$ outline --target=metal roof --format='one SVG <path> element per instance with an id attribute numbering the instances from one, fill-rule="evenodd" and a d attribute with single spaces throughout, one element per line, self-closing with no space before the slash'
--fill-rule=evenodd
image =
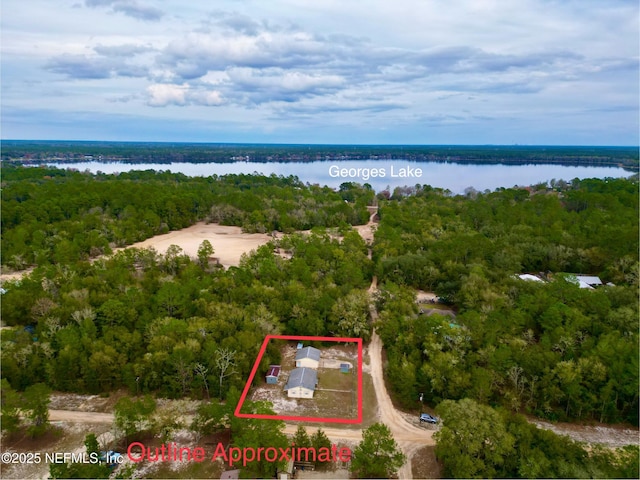
<path id="1" fill-rule="evenodd" d="M 283 390 L 288 390 L 300 386 L 314 391 L 317 383 L 317 375 L 316 370 L 309 368 L 302 367 L 304 368 L 297 368 L 291 371 L 287 384 Z"/>
<path id="2" fill-rule="evenodd" d="M 278 365 L 271 365 L 266 375 L 267 376 L 273 376 L 277 377 L 279 375 L 281 367 Z"/>
<path id="3" fill-rule="evenodd" d="M 598 276 L 582 275 L 575 275 L 575 276 L 579 282 L 583 282 L 588 285 L 602 285 L 602 281 L 601 280 Z"/>
<path id="4" fill-rule="evenodd" d="M 533 281 L 538 282 L 542 282 L 544 281 L 540 278 L 534 275 L 530 274 L 518 274 L 520 275 L 516 275 L 522 280 Z"/>
<path id="5" fill-rule="evenodd" d="M 319 362 L 321 352 L 317 349 L 309 346 L 297 351 L 295 359 L 297 361 L 305 358 L 309 358 Z"/>

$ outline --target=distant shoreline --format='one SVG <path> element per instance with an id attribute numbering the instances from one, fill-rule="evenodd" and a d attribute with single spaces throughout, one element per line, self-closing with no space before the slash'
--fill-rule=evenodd
<path id="1" fill-rule="evenodd" d="M 337 159 L 269 159 L 253 158 L 247 161 L 218 159 L 197 161 L 193 160 L 186 160 L 178 161 L 170 159 L 156 158 L 146 160 L 130 159 L 114 159 L 104 158 L 100 160 L 70 159 L 51 158 L 47 159 L 20 159 L 0 160 L 6 164 L 34 166 L 57 164 L 66 164 L 72 166 L 81 162 L 113 164 L 142 165 L 149 165 L 160 164 L 169 166 L 175 163 L 204 164 L 208 163 L 221 164 L 246 163 L 261 163 L 265 164 L 272 163 L 284 164 L 291 163 L 305 163 L 347 161 L 363 161 L 380 162 L 392 160 L 405 161 L 411 163 L 418 163 L 429 162 L 447 164 L 520 166 L 525 165 L 553 165 L 573 167 L 606 167 L 621 168 L 631 173 L 636 173 L 640 170 L 640 166 L 627 164 L 617 161 L 592 161 L 583 159 L 577 160 L 556 159 L 550 160 L 514 159 L 510 160 L 476 159 L 471 158 L 451 159 L 394 158 L 354 158 L 348 156 Z"/>
<path id="2" fill-rule="evenodd" d="M 3 162 L 30 165 L 50 162 L 63 163 L 75 163 L 83 161 L 113 162 L 142 164 L 153 163 L 167 164 L 175 162 L 194 163 L 229 163 L 242 162 L 265 163 L 302 163 L 322 161 L 366 161 L 396 160 L 419 162 L 508 165 L 547 164 L 573 166 L 600 166 L 619 167 L 636 173 L 640 166 L 639 148 L 634 146 L 588 146 L 454 145 L 314 145 L 195 143 L 112 142 L 64 141 L 1 140 L 1 158 Z"/>

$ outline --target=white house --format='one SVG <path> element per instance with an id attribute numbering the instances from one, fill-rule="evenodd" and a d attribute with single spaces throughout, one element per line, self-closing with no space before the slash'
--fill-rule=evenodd
<path id="1" fill-rule="evenodd" d="M 284 389 L 290 398 L 313 398 L 314 393 L 317 383 L 317 371 L 311 368 L 297 368 L 292 370 L 287 383 Z"/>
<path id="2" fill-rule="evenodd" d="M 602 286 L 603 284 L 600 278 L 596 276 L 576 274 L 571 273 L 566 275 L 566 280 L 579 286 L 579 288 L 584 289 L 592 290 L 596 287 Z"/>
<path id="3" fill-rule="evenodd" d="M 603 284 L 601 280 L 598 276 L 580 275 L 574 275 L 579 284 L 580 288 L 592 289 L 595 287 L 602 286 Z"/>
<path id="4" fill-rule="evenodd" d="M 296 367 L 305 367 L 315 369 L 319 368 L 320 356 L 320 350 L 310 346 L 301 349 L 297 351 L 295 359 Z"/>

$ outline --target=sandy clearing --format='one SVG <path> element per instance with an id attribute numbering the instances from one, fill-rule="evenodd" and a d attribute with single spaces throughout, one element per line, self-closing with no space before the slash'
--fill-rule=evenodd
<path id="1" fill-rule="evenodd" d="M 169 246 L 174 245 L 181 247 L 185 254 L 193 258 L 197 258 L 197 252 L 200 245 L 205 239 L 209 240 L 214 249 L 214 255 L 225 268 L 239 265 L 241 255 L 255 250 L 273 239 L 270 234 L 253 234 L 243 233 L 241 227 L 233 226 L 226 226 L 213 223 L 198 222 L 190 227 L 155 236 L 126 247 L 115 249 L 114 253 L 127 248 L 147 248 L 152 247 L 162 254 L 166 253 Z M 0 283 L 20 279 L 32 272 L 32 268 L 23 271 L 0 274 Z M 276 238 L 282 238 L 283 234 L 277 233 Z"/>
<path id="2" fill-rule="evenodd" d="M 236 226 L 226 226 L 213 223 L 198 222 L 190 227 L 155 236 L 127 247 L 128 248 L 145 248 L 152 247 L 162 254 L 166 253 L 169 246 L 176 245 L 182 248 L 185 254 L 196 259 L 199 246 L 205 239 L 209 240 L 214 249 L 214 256 L 218 258 L 221 264 L 226 267 L 239 265 L 241 255 L 252 251 L 272 240 L 272 236 L 267 234 L 251 234 L 243 233 L 241 228 Z"/>
<path id="3" fill-rule="evenodd" d="M 376 227 L 369 223 L 365 225 L 358 225 L 353 227 L 361 236 L 369 246 L 373 242 L 375 229 Z"/>
<path id="4" fill-rule="evenodd" d="M 51 422 L 67 422 L 85 424 L 111 424 L 114 419 L 113 413 L 83 412 L 64 410 L 57 410 L 51 409 L 49 412 Z M 397 440 L 406 444 L 433 445 L 433 441 L 431 437 L 433 432 L 412 426 L 405 422 L 402 430 L 394 434 Z M 357 428 L 352 429 L 336 428 L 324 424 L 320 426 L 329 438 L 333 440 L 355 441 L 358 442 L 362 440 L 362 430 Z M 297 425 L 291 424 L 286 424 L 284 432 L 289 435 L 294 435 L 297 429 Z M 308 427 L 313 430 L 316 427 Z"/>

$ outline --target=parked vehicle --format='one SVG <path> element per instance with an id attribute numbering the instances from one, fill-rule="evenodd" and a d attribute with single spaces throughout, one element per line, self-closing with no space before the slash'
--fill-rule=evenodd
<path id="1" fill-rule="evenodd" d="M 437 424 L 438 420 L 437 418 L 430 415 L 426 413 L 422 413 L 421 415 L 420 413 L 420 421 L 421 423 L 424 422 L 432 424 Z"/>

